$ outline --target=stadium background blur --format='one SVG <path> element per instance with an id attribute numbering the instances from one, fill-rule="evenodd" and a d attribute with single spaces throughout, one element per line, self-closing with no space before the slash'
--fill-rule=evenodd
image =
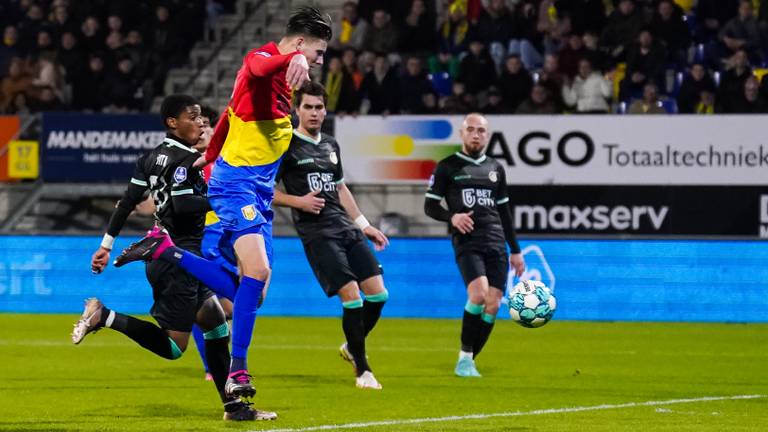
<path id="1" fill-rule="evenodd" d="M 314 280 L 286 209 L 276 209 L 276 275 L 255 332 L 260 402 L 281 412 L 280 428 L 494 412 L 493 418 L 366 428 L 372 430 L 509 430 L 511 424 L 533 430 L 760 430 L 766 419 L 765 324 L 768 320 L 768 146 L 763 145 L 768 97 L 768 0 L 724 0 L 374 0 L 317 2 L 334 18 L 334 36 L 323 69 L 314 75 L 329 91 L 327 131 L 339 137 L 347 182 L 367 217 L 393 238 L 389 249 L 379 254 L 391 296 L 369 352 L 386 390 L 378 395 L 356 393 L 334 355 L 339 340 L 336 303 L 327 300 Z M 222 430 L 222 424 L 203 394 L 200 366 L 192 351 L 175 363 L 163 363 L 106 331 L 75 349 L 66 334 L 85 298 L 94 295 L 126 313 L 146 313 L 153 299 L 140 264 L 92 275 L 88 263 L 139 154 L 158 144 L 164 135 L 158 114 L 161 98 L 172 93 L 191 94 L 219 113 L 224 108 L 246 51 L 280 37 L 291 7 L 303 2 L 279 0 L 0 0 L 0 321 L 0 359 L 0 430 Z M 465 294 L 444 225 L 423 215 L 424 191 L 435 161 L 456 151 L 462 114 L 476 109 L 489 114 L 493 136 L 488 152 L 505 166 L 528 278 L 540 279 L 555 289 L 559 306 L 552 323 L 532 331 L 501 321 L 483 359 L 483 382 L 465 382 L 451 376 Z M 114 247 L 119 251 L 152 225 L 151 217 L 132 215 Z M 171 376 L 180 390 L 171 398 L 155 388 Z M 587 407 L 583 413 L 558 408 Z"/>

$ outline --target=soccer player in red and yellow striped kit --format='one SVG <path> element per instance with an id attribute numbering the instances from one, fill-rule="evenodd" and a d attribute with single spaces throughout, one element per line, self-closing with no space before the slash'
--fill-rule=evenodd
<path id="1" fill-rule="evenodd" d="M 270 277 L 272 250 L 272 204 L 275 177 L 282 157 L 289 146 L 293 131 L 291 123 L 291 92 L 310 80 L 308 73 L 310 66 L 322 65 L 327 43 L 331 38 L 330 19 L 316 8 L 307 6 L 297 9 L 289 18 L 285 34 L 279 43 L 272 42 L 248 52 L 237 75 L 231 100 L 218 123 L 206 154 L 195 166 L 214 163 L 208 186 L 208 199 L 224 233 L 219 244 L 222 254 L 237 263 L 240 280 L 235 287 L 232 272 L 216 261 L 204 259 L 174 246 L 167 235 L 157 228 L 118 257 L 119 265 L 142 259 L 161 259 L 175 263 L 203 282 L 219 295 L 234 299 L 232 330 L 232 360 L 225 389 L 228 395 L 249 397 L 256 393 L 250 381 L 246 360 L 255 321 L 257 309 Z"/>

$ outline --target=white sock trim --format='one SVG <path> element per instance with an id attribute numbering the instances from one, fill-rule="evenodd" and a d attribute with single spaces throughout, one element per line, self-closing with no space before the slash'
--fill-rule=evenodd
<path id="1" fill-rule="evenodd" d="M 111 309 L 107 319 L 105 323 L 105 326 L 109 328 L 113 323 L 116 315 L 114 311 L 112 310 Z"/>
<path id="2" fill-rule="evenodd" d="M 459 356 L 460 361 L 463 358 L 467 358 L 467 357 L 471 359 L 473 358 L 473 354 L 472 352 L 460 351 Z"/>

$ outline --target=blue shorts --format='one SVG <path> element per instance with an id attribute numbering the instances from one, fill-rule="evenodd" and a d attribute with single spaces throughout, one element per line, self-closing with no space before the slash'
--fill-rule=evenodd
<path id="1" fill-rule="evenodd" d="M 220 157 L 216 160 L 208 186 L 208 197 L 210 204 L 220 221 L 223 230 L 227 232 L 239 232 L 260 227 L 265 224 L 271 223 L 273 215 L 271 209 L 274 190 L 274 179 L 280 164 L 280 160 L 268 165 L 258 166 L 244 166 L 238 167 L 230 165 Z"/>
<path id="2" fill-rule="evenodd" d="M 206 226 L 205 228 L 201 246 L 203 257 L 211 261 L 218 262 L 220 266 L 236 277 L 240 274 L 237 267 L 237 261 L 233 247 L 234 241 L 244 233 L 232 232 L 226 232 L 222 227 L 220 222 Z M 257 233 L 263 236 L 270 268 L 272 268 L 273 264 L 272 223 L 270 222 L 262 225 L 257 229 L 248 229 L 245 233 Z"/>

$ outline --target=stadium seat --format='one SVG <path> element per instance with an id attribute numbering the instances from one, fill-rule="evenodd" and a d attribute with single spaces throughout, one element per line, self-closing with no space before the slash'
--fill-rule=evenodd
<path id="1" fill-rule="evenodd" d="M 664 99 L 660 101 L 660 106 L 665 109 L 665 111 L 669 114 L 676 114 L 678 113 L 678 109 L 676 100 L 674 99 L 668 98 L 670 99 Z"/>
<path id="2" fill-rule="evenodd" d="M 440 72 L 442 73 L 430 74 L 428 75 L 428 79 L 429 79 L 435 92 L 437 92 L 441 96 L 449 96 L 452 92 L 452 80 L 450 76 L 447 72 Z"/>

